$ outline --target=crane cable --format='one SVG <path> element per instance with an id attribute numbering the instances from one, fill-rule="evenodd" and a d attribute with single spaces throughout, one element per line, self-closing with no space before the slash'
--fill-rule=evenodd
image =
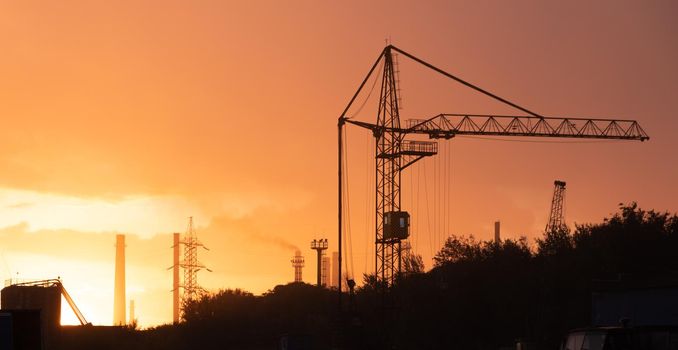
<path id="1" fill-rule="evenodd" d="M 354 112 L 350 118 L 348 119 L 356 117 L 362 110 L 370 98 L 376 86 L 376 85 L 378 74 L 374 74 L 374 81 L 371 88 L 366 97 L 358 108 L 355 113 Z M 382 62 L 380 62 L 378 67 L 377 70 L 380 71 L 383 64 L 383 60 Z"/>
<path id="2" fill-rule="evenodd" d="M 420 225 L 419 214 L 421 206 L 420 205 L 420 196 L 421 192 L 420 190 L 421 178 L 420 173 L 421 175 L 421 168 L 419 164 L 415 164 L 415 165 L 417 169 L 417 186 L 416 215 L 415 220 L 417 236 L 414 237 L 414 242 L 418 247 L 418 238 L 420 234 L 421 230 L 420 229 Z"/>
<path id="3" fill-rule="evenodd" d="M 430 209 L 429 205 L 428 188 L 427 177 L 428 179 L 428 174 L 425 161 L 423 164 L 424 172 L 424 187 L 426 210 L 428 234 L 429 238 L 429 251 L 432 257 L 433 255 L 433 231 L 431 227 Z"/>
<path id="4" fill-rule="evenodd" d="M 345 266 L 347 279 L 353 279 L 353 261 L 352 246 L 350 214 L 350 210 L 349 181 L 349 172 L 346 152 L 347 154 L 347 133 L 344 133 L 343 148 L 343 163 L 345 164 L 343 173 L 345 186 L 343 187 L 346 200 L 344 203 L 346 215 L 345 225 L 344 229 L 345 233 L 343 236 L 344 244 L 346 248 L 346 258 L 344 262 Z"/>
<path id="5" fill-rule="evenodd" d="M 344 180 L 346 185 L 344 191 L 346 200 L 344 205 L 348 214 L 346 217 L 346 223 L 344 229 L 346 233 L 350 237 L 343 236 L 343 244 L 348 248 L 347 253 L 347 257 L 344 261 L 346 270 L 346 275 L 353 277 L 353 257 L 351 244 L 350 215 L 350 211 L 348 189 L 348 178 L 347 145 L 347 136 L 344 134 L 343 141 L 343 163 L 345 166 L 344 177 L 343 182 Z M 368 181 L 366 188 L 368 192 L 365 200 L 366 204 L 366 232 L 365 236 L 367 241 L 365 247 L 366 247 L 365 258 L 365 265 L 364 269 L 367 273 L 367 263 L 369 260 L 369 228 L 372 216 L 369 212 L 369 202 L 367 199 L 369 196 L 371 177 L 370 167 L 366 166 L 368 174 L 367 175 Z M 369 92 L 355 112 L 348 119 L 356 117 L 362 110 L 370 99 L 375 89 L 378 75 L 374 75 L 373 82 Z M 370 153 L 366 152 L 367 162 L 369 165 L 369 157 Z M 377 69 L 380 70 L 384 62 L 380 62 Z M 349 274 L 348 265 L 349 261 L 350 260 L 351 269 Z"/>
<path id="6" fill-rule="evenodd" d="M 441 235 L 439 243 L 439 247 L 442 247 L 445 238 L 448 234 L 447 227 L 447 220 L 449 213 L 448 209 L 449 197 L 448 190 L 447 171 L 448 157 L 447 148 L 448 142 L 445 142 L 443 149 L 444 151 L 444 158 L 442 158 L 442 195 L 443 199 L 442 204 L 441 231 Z"/>
<path id="7" fill-rule="evenodd" d="M 365 160 L 366 164 L 365 169 L 366 173 L 365 200 L 365 235 L 364 233 L 365 243 L 364 266 L 363 272 L 369 275 L 368 262 L 371 261 L 370 251 L 370 234 L 371 230 L 370 228 L 372 221 L 372 209 L 371 207 L 372 201 L 370 200 L 372 192 L 372 181 L 373 181 L 371 168 L 372 170 L 373 168 L 370 163 L 373 147 L 373 142 L 374 138 L 369 133 L 365 133 L 366 137 L 366 141 L 365 144 L 368 149 L 365 153 Z"/>
<path id="8" fill-rule="evenodd" d="M 449 214 L 448 223 L 448 230 L 447 228 L 448 234 L 445 241 L 449 238 L 452 233 L 452 212 L 453 214 L 452 206 L 452 202 L 453 180 L 453 149 L 451 141 L 448 148 L 449 156 L 449 174 L 448 172 L 449 180 L 449 184 L 448 193 L 450 198 L 448 210 Z"/>
<path id="9" fill-rule="evenodd" d="M 450 180 L 450 165 L 451 159 L 450 146 L 450 142 L 446 142 L 445 145 L 444 172 L 445 190 L 444 189 L 445 200 L 444 207 L 445 215 L 443 219 L 444 233 L 442 240 L 441 245 L 445 243 L 450 234 L 449 224 L 451 211 L 450 208 L 450 189 L 451 185 Z"/>
<path id="10" fill-rule="evenodd" d="M 440 220 L 440 215 L 438 212 L 438 156 L 433 159 L 433 251 L 438 251 L 438 220 Z"/>
<path id="11" fill-rule="evenodd" d="M 410 201 L 410 207 L 412 211 L 413 215 L 415 213 L 414 202 L 414 196 L 413 175 L 413 171 L 412 169 L 407 173 L 409 173 L 410 185 L 410 193 L 409 197 Z M 411 240 L 410 245 L 410 251 L 413 251 L 416 245 L 417 244 L 413 244 L 413 240 Z M 410 230 L 411 232 L 411 227 L 412 225 L 410 222 Z M 412 233 L 409 235 L 412 236 Z"/>

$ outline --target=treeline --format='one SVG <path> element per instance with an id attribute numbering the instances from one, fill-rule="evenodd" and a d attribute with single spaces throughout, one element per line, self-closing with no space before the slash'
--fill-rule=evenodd
<path id="1" fill-rule="evenodd" d="M 404 279 L 393 291 L 396 309 L 395 330 L 388 341 L 402 348 L 433 348 L 496 349 L 514 344 L 520 338 L 541 349 L 556 349 L 564 333 L 573 328 L 591 325 L 591 294 L 599 283 L 606 281 L 637 279 L 652 279 L 656 276 L 674 275 L 678 270 L 678 216 L 640 209 L 634 204 L 622 206 L 617 214 L 601 223 L 576 226 L 572 233 L 567 230 L 549 232 L 536 242 L 536 247 L 530 247 L 525 238 L 504 240 L 500 243 L 476 240 L 472 237 L 451 236 L 435 258 L 435 266 L 430 272 Z M 368 311 L 368 303 L 359 307 Z"/>
<path id="2" fill-rule="evenodd" d="M 504 240 L 499 243 L 479 240 L 472 237 L 451 236 L 434 259 L 435 265 L 429 272 L 422 272 L 421 259 L 415 256 L 404 263 L 408 271 L 385 295 L 374 276 L 368 276 L 352 297 L 344 294 L 342 312 L 338 312 L 338 292 L 299 283 L 278 286 L 261 296 L 238 290 L 224 290 L 187 304 L 183 323 L 176 326 L 163 326 L 133 334 L 140 349 L 276 349 L 285 338 L 293 349 L 441 349 L 497 349 L 515 344 L 520 338 L 542 349 L 556 349 L 563 334 L 569 329 L 590 325 L 591 294 L 598 282 L 618 279 L 622 276 L 650 276 L 671 274 L 678 270 L 678 216 L 642 210 L 633 204 L 621 208 L 618 213 L 601 223 L 576 226 L 572 232 L 565 230 L 550 232 L 530 246 L 525 238 Z"/>

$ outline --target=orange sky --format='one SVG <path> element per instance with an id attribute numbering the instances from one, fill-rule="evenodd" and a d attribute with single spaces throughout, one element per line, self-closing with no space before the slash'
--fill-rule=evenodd
<path id="1" fill-rule="evenodd" d="M 200 274 L 199 280 L 206 288 L 241 287 L 257 293 L 292 279 L 291 246 L 299 246 L 311 262 L 310 239 L 323 236 L 336 248 L 336 120 L 389 36 L 397 46 L 482 87 L 545 115 L 595 116 L 638 120 L 652 138 L 649 142 L 532 143 L 458 138 L 441 147 L 441 154 L 411 167 L 403 177 L 403 203 L 413 215 L 413 248 L 423 255 L 428 268 L 445 232 L 490 238 L 494 220 L 502 220 L 503 237 L 538 237 L 548 215 L 553 179 L 567 180 L 567 223 L 599 221 L 615 211 L 619 202 L 638 201 L 642 207 L 677 212 L 677 139 L 678 43 L 677 4 L 670 1 L 616 2 L 471 1 L 391 2 L 235 2 L 217 1 L 39 2 L 21 1 L 0 3 L 0 189 L 0 278 L 61 278 L 86 316 L 96 324 L 111 324 L 115 233 L 128 233 L 128 296 L 135 300 L 140 324 L 147 326 L 171 321 L 171 232 L 184 231 L 188 215 L 195 217 L 200 239 L 212 249 L 200 257 L 215 272 Z M 431 116 L 440 112 L 516 113 L 400 59 L 404 118 Z M 372 225 L 365 218 L 373 204 L 367 183 L 373 174 L 369 134 L 351 126 L 348 141 L 354 275 L 359 276 L 373 267 Z M 373 97 L 355 118 L 374 123 Z M 308 264 L 304 279 L 312 283 L 316 268 Z"/>

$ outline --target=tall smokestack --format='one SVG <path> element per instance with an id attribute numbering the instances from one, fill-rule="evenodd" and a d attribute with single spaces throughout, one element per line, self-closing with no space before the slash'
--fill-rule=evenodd
<path id="1" fill-rule="evenodd" d="M 326 256 L 322 256 L 322 266 L 321 283 L 323 287 L 329 288 L 330 268 L 330 257 Z"/>
<path id="2" fill-rule="evenodd" d="M 494 237 L 496 245 L 501 243 L 500 232 L 500 221 L 495 221 L 494 226 L 495 231 L 494 233 L 495 239 Z"/>
<path id="3" fill-rule="evenodd" d="M 173 290 L 173 323 L 177 324 L 179 322 L 180 310 L 179 280 L 180 258 L 180 233 L 173 233 Z"/>
<path id="4" fill-rule="evenodd" d="M 339 282 L 338 273 L 339 268 L 338 257 L 338 252 L 332 252 L 331 269 L 330 285 L 331 287 L 338 288 L 338 280 Z"/>
<path id="5" fill-rule="evenodd" d="M 119 233 L 116 237 L 116 252 L 115 275 L 114 304 L 114 316 L 113 325 L 126 325 L 126 304 L 125 281 L 125 235 Z"/>

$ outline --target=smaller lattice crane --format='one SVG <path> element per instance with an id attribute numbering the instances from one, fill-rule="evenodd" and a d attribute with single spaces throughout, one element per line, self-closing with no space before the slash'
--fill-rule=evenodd
<path id="1" fill-rule="evenodd" d="M 560 231 L 564 231 L 568 229 L 565 223 L 564 212 L 565 190 L 566 182 L 558 180 L 554 181 L 554 190 L 549 219 L 545 228 L 545 233 Z"/>

